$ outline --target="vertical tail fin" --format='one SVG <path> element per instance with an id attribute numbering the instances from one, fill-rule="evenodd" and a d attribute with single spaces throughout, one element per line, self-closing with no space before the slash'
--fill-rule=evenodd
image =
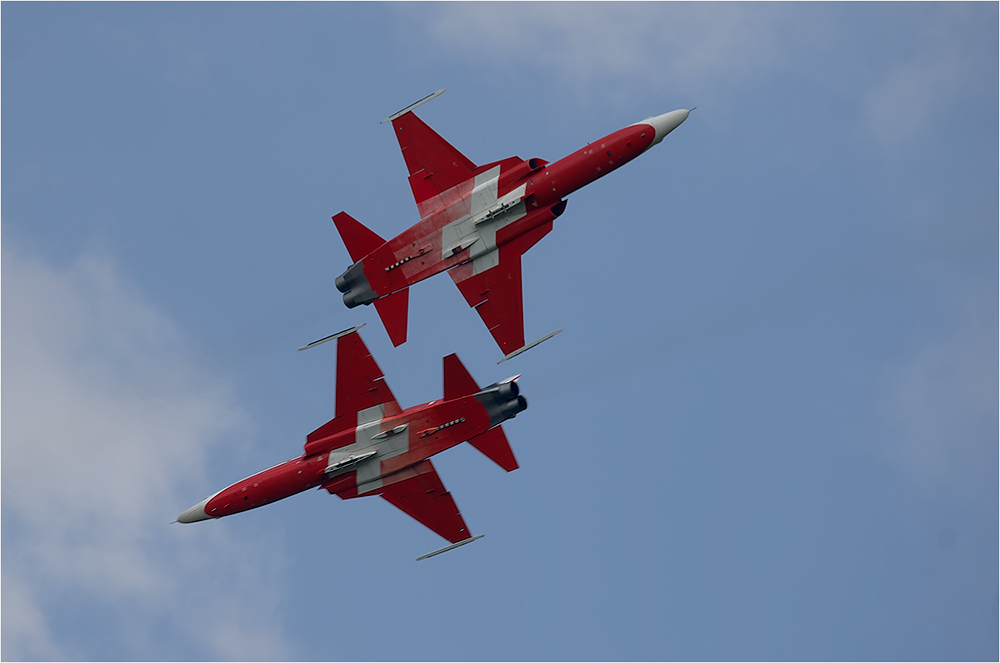
<path id="1" fill-rule="evenodd" d="M 444 400 L 450 400 L 473 394 L 481 390 L 455 353 L 443 358 L 444 390 Z"/>
<path id="2" fill-rule="evenodd" d="M 357 262 L 385 243 L 385 240 L 345 212 L 341 212 L 332 218 L 353 261 Z"/>
<path id="3" fill-rule="evenodd" d="M 366 275 L 358 274 L 352 275 L 352 269 L 362 269 L 358 263 L 384 245 L 386 241 L 345 212 L 341 212 L 332 218 L 340 234 L 355 265 L 338 279 L 337 287 L 345 293 L 345 303 L 350 307 L 370 303 L 374 300 L 377 311 L 394 346 L 399 346 L 407 341 L 408 289 L 401 290 L 384 297 L 376 298 L 383 286 L 378 283 L 373 285 L 377 290 L 372 290 L 373 284 L 369 283 Z M 349 295 L 353 287 L 357 292 L 353 300 Z M 357 287 L 359 278 L 362 282 L 363 287 Z"/>
<path id="4" fill-rule="evenodd" d="M 518 468 L 518 464 L 501 426 L 496 426 L 489 430 L 468 440 L 474 447 L 508 472 Z M 480 388 L 455 354 L 451 354 L 443 359 L 444 379 L 444 399 L 449 400 L 459 398 L 479 392 Z"/>

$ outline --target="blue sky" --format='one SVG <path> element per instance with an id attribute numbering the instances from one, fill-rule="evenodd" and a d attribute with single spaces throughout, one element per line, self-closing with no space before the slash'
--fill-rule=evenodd
<path id="1" fill-rule="evenodd" d="M 130 660 L 823 659 L 998 659 L 998 9 L 996 4 L 163 4 L 3 3 L 2 12 L 2 307 L 3 319 L 2 656 L 6 659 Z M 572 196 L 554 231 L 523 258 L 527 339 L 564 327 L 565 333 L 503 366 L 489 333 L 446 276 L 434 277 L 411 290 L 409 343 L 393 349 L 371 308 L 346 310 L 332 282 L 350 261 L 329 217 L 343 209 L 388 238 L 417 221 L 397 144 L 382 118 L 442 86 L 449 91 L 420 110 L 421 117 L 478 164 L 514 155 L 552 160 L 648 115 L 698 106 L 687 121 L 650 153 Z M 334 345 L 296 353 L 305 342 L 366 321 L 362 333 L 403 407 L 441 396 L 441 357 L 455 351 L 482 385 L 518 372 L 530 408 L 505 427 L 522 469 L 507 475 L 466 444 L 433 461 L 480 542 L 422 563 L 413 558 L 441 546 L 440 538 L 377 498 L 348 501 L 313 491 L 233 518 L 185 526 L 170 523 L 182 510 L 236 480 L 300 453 L 306 434 L 333 415 Z"/>

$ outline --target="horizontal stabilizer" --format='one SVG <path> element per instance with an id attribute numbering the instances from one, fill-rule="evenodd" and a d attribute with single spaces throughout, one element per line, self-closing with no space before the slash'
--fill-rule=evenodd
<path id="1" fill-rule="evenodd" d="M 353 261 L 357 262 L 365 257 L 384 244 L 385 240 L 345 212 L 341 212 L 332 218 Z"/>
<path id="2" fill-rule="evenodd" d="M 444 400 L 450 400 L 473 394 L 481 390 L 456 355 L 452 354 L 443 358 L 444 386 Z"/>
<path id="3" fill-rule="evenodd" d="M 406 342 L 407 337 L 408 296 L 409 289 L 403 289 L 383 298 L 377 299 L 373 302 L 394 347 L 398 346 Z"/>
<path id="4" fill-rule="evenodd" d="M 497 464 L 507 472 L 513 471 L 519 467 L 508 441 L 501 427 L 497 426 L 484 433 L 470 439 L 469 443 Z"/>

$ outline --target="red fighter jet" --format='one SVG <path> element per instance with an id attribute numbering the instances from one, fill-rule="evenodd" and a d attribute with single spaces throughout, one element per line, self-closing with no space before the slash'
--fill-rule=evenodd
<path id="1" fill-rule="evenodd" d="M 444 357 L 444 399 L 402 410 L 384 380 L 381 371 L 357 332 L 357 327 L 309 344 L 307 348 L 337 338 L 336 417 L 308 435 L 303 454 L 237 483 L 209 497 L 181 514 L 177 520 L 183 524 L 218 518 L 262 506 L 318 486 L 344 499 L 379 495 L 453 544 L 417 559 L 425 559 L 482 537 L 472 536 L 450 493 L 446 490 L 429 458 L 466 440 L 509 473 L 519 467 L 500 424 L 528 407 L 515 382 L 519 376 L 480 389 L 455 354 Z"/>
<path id="2" fill-rule="evenodd" d="M 478 167 L 417 117 L 412 110 L 444 92 L 444 88 L 387 118 L 394 128 L 409 174 L 409 182 L 422 220 L 388 242 L 343 211 L 333 218 L 354 264 L 335 280 L 348 308 L 374 303 L 394 347 L 407 341 L 408 286 L 447 269 L 470 306 L 476 308 L 507 360 L 554 335 L 557 331 L 525 346 L 520 256 L 553 229 L 553 221 L 565 211 L 567 195 L 622 166 L 655 145 L 687 118 L 689 110 L 677 110 L 638 122 L 610 134 L 552 164 L 537 158 L 523 160 L 516 156 Z"/>

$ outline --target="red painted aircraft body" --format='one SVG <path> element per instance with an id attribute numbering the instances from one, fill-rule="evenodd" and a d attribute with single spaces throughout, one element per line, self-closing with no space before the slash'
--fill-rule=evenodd
<path id="1" fill-rule="evenodd" d="M 520 256 L 553 229 L 553 221 L 565 210 L 566 196 L 633 160 L 661 140 L 688 117 L 688 110 L 677 110 L 622 128 L 551 164 L 543 160 L 513 157 L 481 166 L 477 166 L 421 121 L 412 111 L 426 99 L 390 117 L 409 173 L 409 182 L 422 220 L 393 239 L 386 241 L 344 212 L 332 217 L 354 263 L 336 282 L 348 307 L 374 303 L 394 346 L 406 341 L 409 286 L 447 269 L 470 306 L 475 307 L 502 351 L 508 355 L 524 347 L 524 336 Z"/>
<path id="2" fill-rule="evenodd" d="M 254 475 L 212 495 L 177 517 L 182 524 L 222 517 L 263 506 L 311 488 L 322 488 L 345 499 L 377 494 L 454 544 L 470 540 L 470 533 L 449 492 L 444 487 L 429 458 L 466 440 L 504 469 L 511 472 L 518 466 L 500 423 L 528 407 L 513 378 L 481 390 L 454 353 L 444 358 L 444 399 L 401 410 L 365 344 L 355 330 L 337 339 L 336 417 L 308 435 L 303 455 Z"/>

